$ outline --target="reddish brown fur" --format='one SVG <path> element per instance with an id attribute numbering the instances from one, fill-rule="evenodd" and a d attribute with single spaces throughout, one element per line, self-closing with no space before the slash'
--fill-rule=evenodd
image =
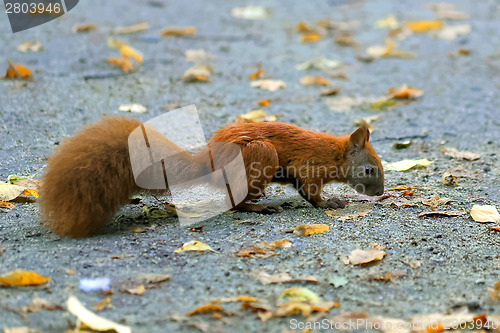
<path id="1" fill-rule="evenodd" d="M 141 123 L 123 118 L 106 118 L 86 127 L 73 137 L 66 140 L 50 159 L 43 180 L 40 198 L 44 222 L 57 234 L 75 237 L 87 236 L 101 229 L 120 206 L 128 201 L 130 195 L 140 190 L 134 181 L 128 149 L 128 136 Z M 246 175 L 242 173 L 237 176 L 240 180 L 231 190 L 233 197 L 240 191 L 248 190 L 246 197 L 237 207 L 242 210 L 263 211 L 267 207 L 247 202 L 262 196 L 268 184 L 273 181 L 292 183 L 303 197 L 316 207 L 344 207 L 337 199 L 323 200 L 321 196 L 321 188 L 330 181 L 351 182 L 352 178 L 345 176 L 352 168 L 369 162 L 381 169 L 380 161 L 368 142 L 369 134 L 367 127 L 363 125 L 350 136 L 338 137 L 304 130 L 296 126 L 282 123 L 256 123 L 250 124 L 229 125 L 216 132 L 209 142 L 229 142 L 237 144 L 241 149 L 246 169 Z M 174 168 L 190 179 L 209 173 L 210 167 L 200 162 L 206 151 L 194 156 L 181 152 L 174 162 L 165 162 L 167 167 Z M 302 173 L 297 170 L 317 169 L 322 167 L 329 168 L 335 167 L 343 171 L 335 175 L 319 173 Z M 226 152 L 217 161 L 214 168 L 220 168 L 234 157 Z M 167 139 L 159 138 L 166 150 L 181 150 Z M 383 174 L 376 184 L 376 192 L 383 191 Z M 363 178 L 357 182 L 367 182 Z M 312 192 L 309 186 L 317 190 Z"/>

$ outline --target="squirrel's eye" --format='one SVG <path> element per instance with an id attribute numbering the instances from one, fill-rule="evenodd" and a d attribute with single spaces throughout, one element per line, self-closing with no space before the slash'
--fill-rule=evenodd
<path id="1" fill-rule="evenodd" d="M 374 171 L 373 167 L 369 166 L 366 166 L 365 168 L 365 172 L 367 175 L 371 175 L 375 172 Z"/>

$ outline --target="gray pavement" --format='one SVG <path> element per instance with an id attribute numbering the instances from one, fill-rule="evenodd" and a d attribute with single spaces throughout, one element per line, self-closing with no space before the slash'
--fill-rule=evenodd
<path id="1" fill-rule="evenodd" d="M 302 2 L 258 1 L 252 3 L 229 1 L 83 1 L 69 13 L 52 22 L 12 35 L 5 13 L 0 13 L 0 72 L 7 68 L 7 59 L 33 69 L 33 81 L 0 80 L 0 180 L 5 181 L 9 174 L 41 175 L 46 159 L 61 140 L 103 115 L 122 115 L 117 106 L 135 102 L 147 106 L 147 113 L 130 116 L 145 121 L 173 108 L 196 103 L 206 136 L 257 106 L 257 100 L 272 99 L 265 111 L 304 128 L 342 135 L 353 131 L 355 119 L 380 114 L 372 134 L 373 146 L 383 161 L 426 158 L 435 162 L 425 169 L 386 173 L 386 188 L 402 185 L 427 187 L 416 191 L 416 198 L 446 197 L 452 200 L 443 210 L 468 210 L 475 204 L 492 204 L 500 208 L 500 111 L 500 58 L 490 57 L 500 49 L 500 5 L 495 1 L 454 1 L 456 9 L 471 15 L 466 21 L 447 21 L 447 25 L 471 24 L 471 33 L 449 41 L 419 33 L 397 42 L 401 49 L 417 54 L 415 59 L 383 58 L 367 63 L 355 58 L 369 46 L 383 44 L 387 29 L 374 29 L 375 21 L 393 13 L 401 22 L 434 18 L 425 1 L 306 1 Z M 341 222 L 306 204 L 291 187 L 272 185 L 264 201 L 287 205 L 283 212 L 269 216 L 247 213 L 226 213 L 204 222 L 203 233 L 194 233 L 179 225 L 175 217 L 152 219 L 142 214 L 142 205 L 158 206 L 156 199 L 146 196 L 141 203 L 123 207 L 100 236 L 76 240 L 58 237 L 41 226 L 37 202 L 15 203 L 16 208 L 0 212 L 0 263 L 0 274 L 19 268 L 36 271 L 53 279 L 42 287 L 0 288 L 0 328 L 25 326 L 45 332 L 63 332 L 75 318 L 66 311 L 41 311 L 24 315 L 14 312 L 39 297 L 64 306 L 69 295 L 76 295 L 89 309 L 105 297 L 96 292 L 79 291 L 79 279 L 109 276 L 113 284 L 112 307 L 98 314 L 132 327 L 134 332 L 191 332 L 205 328 L 207 332 L 282 332 L 290 329 L 290 316 L 262 322 L 257 315 L 234 304 L 225 306 L 235 314 L 219 320 L 203 315 L 172 320 L 215 298 L 250 294 L 274 306 L 281 292 L 294 284 L 264 285 L 252 278 L 254 272 L 263 270 L 271 274 L 287 272 L 294 277 L 315 275 L 320 283 L 306 286 L 325 299 L 340 303 L 324 317 L 355 311 L 407 320 L 416 314 L 444 313 L 464 304 L 479 313 L 500 314 L 500 305 L 491 300 L 486 289 L 500 279 L 500 233 L 472 220 L 468 213 L 460 217 L 421 218 L 417 215 L 430 207 L 402 207 L 374 204 L 371 215 Z M 118 53 L 105 45 L 112 28 L 147 20 L 151 28 L 139 34 L 117 36 L 144 54 L 144 63 L 135 73 L 99 78 L 94 77 L 121 73 L 105 61 Z M 323 18 L 335 22 L 358 21 L 352 36 L 361 44 L 356 47 L 340 47 L 328 37 L 316 43 L 301 43 L 294 27 L 301 19 L 311 23 Z M 362 103 L 339 113 L 330 107 L 338 98 L 376 98 L 405 83 L 424 91 L 422 98 L 379 112 Z M 215 57 L 210 63 L 215 70 L 210 83 L 184 83 L 179 77 L 194 64 L 185 62 L 184 50 L 203 49 Z M 142 273 L 169 273 L 172 278 L 139 296 L 119 292 L 120 284 Z M 276 250 L 277 255 L 267 259 L 240 258 L 233 253 L 243 246 L 287 238 L 295 247 Z M 372 242 L 386 247 L 386 258 L 368 267 L 345 265 L 341 259 L 356 248 L 369 249 Z M 348 80 L 333 79 L 318 71 L 296 71 L 295 65 L 322 56 L 345 63 L 336 71 L 346 73 Z M 262 65 L 268 76 L 286 81 L 287 89 L 271 92 L 251 88 L 247 76 Z M 319 87 L 303 86 L 298 81 L 305 74 L 327 77 L 341 91 L 338 97 L 319 97 Z M 271 18 L 259 22 L 231 17 L 231 9 L 249 4 L 261 5 L 271 10 Z M 327 233 L 303 237 L 283 232 L 303 223 L 325 223 L 331 227 Z M 166 26 L 197 26 L 196 36 L 182 38 L 159 38 L 159 31 Z M 196 238 L 212 246 L 218 253 L 174 253 L 183 243 Z M 470 174 L 453 187 L 443 186 L 441 176 L 444 171 L 462 165 Z M 461 161 L 445 156 L 442 151 L 446 146 L 481 154 L 478 161 Z M 15 47 L 26 40 L 41 40 L 45 51 L 38 53 L 20 53 Z M 331 185 L 325 192 L 343 196 L 353 204 L 361 198 L 345 186 Z M 380 274 L 402 270 L 405 276 L 389 283 L 366 278 L 368 273 Z M 71 27 L 78 22 L 95 22 L 99 28 L 88 33 L 72 34 Z M 394 138 L 416 136 L 409 149 L 393 150 Z M 329 281 L 344 276 L 349 283 L 336 289 Z M 450 57 L 460 47 L 471 50 L 470 56 Z M 413 269 L 402 262 L 419 261 L 421 266 Z M 135 227 L 146 228 L 144 234 L 129 231 Z M 75 269 L 75 275 L 66 275 L 67 269 Z"/>

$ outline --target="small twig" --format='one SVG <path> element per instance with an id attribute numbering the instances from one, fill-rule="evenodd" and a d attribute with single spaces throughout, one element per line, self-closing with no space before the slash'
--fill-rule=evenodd
<path id="1" fill-rule="evenodd" d="M 381 141 L 390 141 L 397 140 L 412 139 L 421 138 L 423 139 L 428 137 L 428 135 L 426 134 L 424 135 L 415 135 L 411 136 L 393 137 L 386 137 L 384 138 L 371 140 L 372 142 Z"/>

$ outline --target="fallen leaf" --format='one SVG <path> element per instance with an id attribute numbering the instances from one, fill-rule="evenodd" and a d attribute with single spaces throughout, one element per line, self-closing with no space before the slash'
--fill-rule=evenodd
<path id="1" fill-rule="evenodd" d="M 320 96 L 333 96 L 338 94 L 339 92 L 339 88 L 328 88 L 324 90 L 323 89 L 320 93 Z"/>
<path id="2" fill-rule="evenodd" d="M 395 149 L 403 149 L 407 148 L 413 144 L 412 140 L 406 140 L 404 141 L 396 142 L 391 146 Z"/>
<path id="3" fill-rule="evenodd" d="M 343 64 L 341 61 L 333 60 L 322 57 L 318 58 L 316 58 L 297 65 L 296 64 L 296 69 L 299 70 L 307 70 L 312 69 L 325 70 L 334 69 L 339 67 Z"/>
<path id="4" fill-rule="evenodd" d="M 132 63 L 128 59 L 119 57 L 111 57 L 107 59 L 107 60 L 110 65 L 115 65 L 119 67 L 125 72 L 127 72 L 133 69 L 134 68 Z"/>
<path id="5" fill-rule="evenodd" d="M 5 78 L 12 79 L 26 79 L 30 78 L 31 74 L 31 70 L 30 70 L 26 67 L 22 65 L 17 64 L 13 64 L 10 60 L 7 60 L 8 66 L 5 76 Z"/>
<path id="6" fill-rule="evenodd" d="M 421 266 L 421 262 L 416 260 L 412 258 L 404 258 L 399 260 L 403 263 L 409 266 L 413 269 L 415 269 Z"/>
<path id="7" fill-rule="evenodd" d="M 379 120 L 383 117 L 380 115 L 373 115 L 367 117 L 361 118 L 355 121 L 354 123 L 356 126 L 360 126 L 364 123 L 365 124 L 370 125 L 375 121 Z"/>
<path id="8" fill-rule="evenodd" d="M 435 29 L 441 29 L 443 25 L 442 21 L 433 20 L 428 20 L 426 21 L 416 21 L 408 22 L 404 25 L 414 32 L 419 33 L 427 32 L 427 31 Z"/>
<path id="9" fill-rule="evenodd" d="M 250 82 L 251 87 L 258 88 L 263 89 L 261 90 L 275 91 L 286 88 L 286 83 L 281 80 L 277 80 L 268 79 L 264 80 L 257 80 Z"/>
<path id="10" fill-rule="evenodd" d="M 354 46 L 358 45 L 358 43 L 352 36 L 348 35 L 344 36 L 340 36 L 336 38 L 335 39 L 335 43 L 342 46 Z"/>
<path id="11" fill-rule="evenodd" d="M 349 282 L 347 278 L 343 276 L 335 276 L 329 279 L 329 283 L 333 285 L 335 289 L 343 286 L 347 284 Z"/>
<path id="12" fill-rule="evenodd" d="M 197 63 L 204 62 L 208 60 L 213 58 L 213 56 L 201 49 L 196 50 L 192 49 L 194 50 L 186 50 L 185 53 L 186 61 L 189 62 L 193 62 Z"/>
<path id="13" fill-rule="evenodd" d="M 394 29 L 398 28 L 400 24 L 394 15 L 388 15 L 380 19 L 375 22 L 375 27 L 378 28 L 383 28 Z"/>
<path id="14" fill-rule="evenodd" d="M 300 20 L 298 24 L 296 25 L 295 30 L 300 33 L 309 33 L 314 31 L 305 21 L 301 20 Z"/>
<path id="15" fill-rule="evenodd" d="M 131 58 L 139 64 L 143 62 L 143 57 L 142 53 L 137 50 L 126 43 L 113 38 L 108 38 L 107 43 L 108 47 L 120 51 L 122 57 L 108 58 L 108 64 L 115 65 L 121 67 L 123 71 L 127 72 L 134 68 L 134 66 L 130 60 Z"/>
<path id="16" fill-rule="evenodd" d="M 276 254 L 266 248 L 262 248 L 254 245 L 250 245 L 235 252 L 236 256 L 241 257 L 254 257 L 266 259 L 275 255 Z"/>
<path id="17" fill-rule="evenodd" d="M 293 233 L 297 234 L 299 236 L 305 236 L 318 233 L 323 233 L 329 230 L 329 226 L 325 224 L 302 224 L 296 227 L 295 226 Z"/>
<path id="18" fill-rule="evenodd" d="M 468 34 L 471 32 L 471 27 L 469 24 L 467 24 L 462 25 L 446 26 L 438 32 L 436 34 L 437 38 L 449 40 L 456 39 L 459 35 L 463 35 Z"/>
<path id="19" fill-rule="evenodd" d="M 88 32 L 97 28 L 97 25 L 92 23 L 84 23 L 82 24 L 76 24 L 72 27 L 72 31 L 73 33 Z"/>
<path id="20" fill-rule="evenodd" d="M 353 219 L 366 216 L 372 213 L 372 209 L 371 205 L 366 204 L 353 204 L 342 210 L 337 210 L 333 209 L 325 210 L 325 214 L 331 218 L 340 220 L 342 222 Z"/>
<path id="21" fill-rule="evenodd" d="M 293 287 L 295 288 L 290 288 L 285 290 L 281 293 L 280 298 L 285 299 L 287 299 L 292 302 L 305 302 L 316 303 L 320 301 L 320 299 L 318 295 L 310 290 L 306 288 L 302 287 Z"/>
<path id="22" fill-rule="evenodd" d="M 456 52 L 449 52 L 448 55 L 453 58 L 455 58 L 461 56 L 468 56 L 472 53 L 471 50 L 463 48 L 459 48 Z"/>
<path id="23" fill-rule="evenodd" d="M 135 287 L 125 288 L 124 291 L 130 294 L 137 295 L 142 295 L 145 291 L 145 286 L 142 284 L 136 286 Z"/>
<path id="24" fill-rule="evenodd" d="M 309 276 L 301 278 L 293 278 L 287 273 L 280 273 L 271 275 L 263 271 L 256 274 L 256 279 L 260 281 L 261 283 L 266 284 L 287 283 L 291 283 L 304 282 L 317 284 L 318 282 L 317 278 L 313 276 Z"/>
<path id="25" fill-rule="evenodd" d="M 312 33 L 307 33 L 302 35 L 300 40 L 302 43 L 309 42 L 316 42 L 322 39 L 324 37 L 320 34 L 315 32 L 310 32 Z"/>
<path id="26" fill-rule="evenodd" d="M 146 22 L 142 22 L 128 26 L 120 26 L 115 28 L 110 32 L 113 34 L 131 34 L 140 32 L 146 30 L 150 28 L 150 25 Z"/>
<path id="27" fill-rule="evenodd" d="M 386 253 L 384 251 L 373 249 L 368 250 L 354 249 L 350 254 L 348 258 L 349 258 L 349 262 L 354 265 L 358 265 L 380 260 L 384 257 Z"/>
<path id="28" fill-rule="evenodd" d="M 192 67 L 186 70 L 182 76 L 181 79 L 186 82 L 208 82 L 209 78 L 209 77 L 214 71 L 213 67 L 209 65 L 200 64 Z"/>
<path id="29" fill-rule="evenodd" d="M 261 107 L 265 107 L 269 105 L 270 104 L 270 100 L 266 99 L 268 100 L 260 100 L 258 101 L 258 105 Z"/>
<path id="30" fill-rule="evenodd" d="M 380 100 L 372 103 L 371 103 L 369 107 L 374 110 L 379 111 L 381 111 L 389 108 L 396 105 L 397 103 L 397 101 L 391 98 L 385 98 L 385 97 Z"/>
<path id="31" fill-rule="evenodd" d="M 112 304 L 111 303 L 111 297 L 107 297 L 105 298 L 94 306 L 94 310 L 97 311 L 101 311 L 105 309 L 112 308 L 113 308 Z"/>
<path id="32" fill-rule="evenodd" d="M 0 208 L 5 208 L 10 209 L 15 207 L 12 203 L 1 201 L 0 202 Z"/>
<path id="33" fill-rule="evenodd" d="M 64 272 L 68 275 L 74 275 L 76 273 L 75 269 L 68 269 Z"/>
<path id="34" fill-rule="evenodd" d="M 207 251 L 218 252 L 214 250 L 210 247 L 210 246 L 202 242 L 194 240 L 191 240 L 191 241 L 184 243 L 182 247 L 173 252 L 178 253 L 186 251 Z"/>
<path id="35" fill-rule="evenodd" d="M 406 190 L 402 193 L 403 198 L 405 196 L 414 196 L 415 194 L 416 193 Z"/>
<path id="36" fill-rule="evenodd" d="M 252 111 L 242 115 L 237 115 L 235 121 L 237 124 L 246 123 L 267 122 L 272 122 L 277 120 L 277 117 L 272 115 L 268 115 L 265 111 L 261 110 L 254 110 Z"/>
<path id="37" fill-rule="evenodd" d="M 385 191 L 403 190 L 419 189 L 423 189 L 425 187 L 417 186 L 408 186 L 403 185 L 399 186 L 387 189 Z"/>
<path id="38" fill-rule="evenodd" d="M 147 110 L 147 108 L 140 104 L 135 103 L 133 104 L 124 104 L 119 106 L 118 110 L 123 112 L 142 113 L 146 112 Z"/>
<path id="39" fill-rule="evenodd" d="M 143 274 L 138 275 L 134 280 L 140 283 L 155 284 L 167 281 L 170 279 L 170 275 L 166 274 L 145 273 L 141 273 Z"/>
<path id="40" fill-rule="evenodd" d="M 270 17 L 270 10 L 264 7 L 260 6 L 255 6 L 249 5 L 251 6 L 233 8 L 231 11 L 231 15 L 236 18 L 252 20 L 261 20 L 266 19 Z"/>
<path id="41" fill-rule="evenodd" d="M 186 27 L 168 27 L 160 31 L 160 37 L 182 37 L 194 35 L 197 31 L 196 27 L 192 26 L 188 26 Z"/>
<path id="42" fill-rule="evenodd" d="M 418 213 L 418 217 L 455 217 L 460 216 L 465 214 L 465 212 L 459 211 L 431 211 L 427 212 L 423 212 L 419 214 Z"/>
<path id="43" fill-rule="evenodd" d="M 426 159 L 421 159 L 419 160 L 404 160 L 396 162 L 388 163 L 387 162 L 383 163 L 384 172 L 385 171 L 407 171 L 420 167 L 424 167 L 432 163 L 434 163 L 433 162 Z"/>
<path id="44" fill-rule="evenodd" d="M 441 2 L 442 3 L 431 4 L 431 10 L 433 10 L 436 14 L 436 19 L 441 20 L 464 20 L 469 18 L 469 15 L 466 14 L 455 9 L 453 4 Z"/>
<path id="45" fill-rule="evenodd" d="M 500 222 L 500 215 L 495 206 L 491 205 L 473 205 L 472 209 L 471 209 L 470 213 L 475 222 L 480 222 L 484 223 L 489 222 Z"/>
<path id="46" fill-rule="evenodd" d="M 414 58 L 416 54 L 399 49 L 396 43 L 388 37 L 385 41 L 385 45 L 378 45 L 369 47 L 366 51 L 368 55 L 374 58 L 387 57 L 410 58 Z"/>
<path id="47" fill-rule="evenodd" d="M 261 78 L 264 74 L 264 69 L 260 68 L 262 69 L 259 69 L 255 72 L 250 74 L 248 77 L 249 80 L 255 80 Z"/>
<path id="48" fill-rule="evenodd" d="M 432 197 L 432 198 L 427 199 L 421 198 L 416 200 L 418 200 L 423 204 L 430 207 L 434 210 L 434 209 L 440 205 L 445 205 L 451 202 L 452 200 L 447 198 Z"/>
<path id="49" fill-rule="evenodd" d="M 217 303 L 221 303 L 240 302 L 256 302 L 261 301 L 257 298 L 246 295 L 238 295 L 240 296 L 233 297 L 219 298 L 211 301 L 212 304 Z"/>
<path id="50" fill-rule="evenodd" d="M 60 305 L 56 304 L 49 304 L 46 300 L 41 298 L 35 297 L 32 301 L 32 303 L 26 306 L 21 307 L 21 311 L 25 313 L 34 313 L 39 311 L 42 309 L 50 311 L 58 310 L 65 311 L 66 309 Z"/>
<path id="51" fill-rule="evenodd" d="M 307 75 L 300 79 L 300 83 L 303 85 L 309 85 L 313 84 L 324 85 L 328 85 L 329 83 L 329 81 L 323 78 L 319 77 L 314 77 Z"/>
<path id="52" fill-rule="evenodd" d="M 119 324 L 99 316 L 85 308 L 75 296 L 69 296 L 67 303 L 67 307 L 68 311 L 77 317 L 81 323 L 93 330 L 100 331 L 108 331 L 113 330 L 119 333 L 131 333 L 132 331 L 130 327 Z"/>
<path id="53" fill-rule="evenodd" d="M 36 272 L 23 270 L 22 269 L 18 269 L 13 271 L 6 273 L 0 276 L 0 285 L 7 286 L 29 286 L 43 284 L 51 281 L 51 279 L 40 275 Z"/>
<path id="54" fill-rule="evenodd" d="M 39 41 L 27 41 L 20 44 L 16 47 L 17 49 L 18 50 L 22 52 L 39 52 L 43 51 L 43 46 L 41 42 Z"/>
<path id="55" fill-rule="evenodd" d="M 406 272 L 399 270 L 393 271 L 379 272 L 375 272 L 370 270 L 370 271 L 364 274 L 361 278 L 372 281 L 394 282 L 406 276 Z"/>
<path id="56" fill-rule="evenodd" d="M 423 91 L 420 90 L 415 88 L 409 87 L 405 84 L 403 84 L 400 88 L 396 88 L 392 87 L 388 90 L 388 95 L 392 96 L 393 98 L 400 99 L 414 99 L 419 97 L 423 95 Z"/>
<path id="57" fill-rule="evenodd" d="M 287 240 L 279 240 L 277 241 L 272 241 L 268 243 L 264 242 L 262 242 L 259 244 L 263 247 L 271 249 L 282 248 L 288 248 L 293 246 L 293 243 Z"/>
<path id="58" fill-rule="evenodd" d="M 203 305 L 196 308 L 187 314 L 187 316 L 190 316 L 198 314 L 213 313 L 222 313 L 227 315 L 228 314 L 220 305 L 213 303 L 208 303 Z"/>
<path id="59" fill-rule="evenodd" d="M 452 148 L 448 147 L 444 149 L 443 148 L 443 152 L 446 156 L 451 157 L 455 159 L 462 160 L 472 161 L 480 159 L 480 155 L 469 151 L 459 151 L 455 148 Z"/>

